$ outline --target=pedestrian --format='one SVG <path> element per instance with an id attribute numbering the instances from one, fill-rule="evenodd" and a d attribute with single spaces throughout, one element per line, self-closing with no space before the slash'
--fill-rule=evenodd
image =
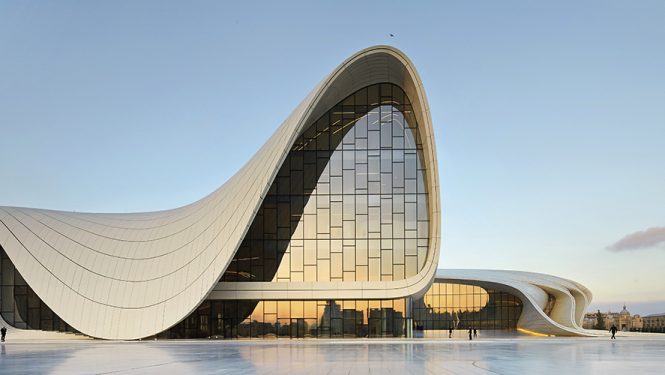
<path id="1" fill-rule="evenodd" d="M 473 334 L 474 338 L 477 338 L 477 329 L 474 328 L 473 330 Z"/>
<path id="2" fill-rule="evenodd" d="M 617 328 L 613 323 L 609 331 L 611 332 L 611 339 L 616 339 L 615 335 L 618 329 Z M 3 336 L 4 338 L 4 335 Z"/>
<path id="3" fill-rule="evenodd" d="M 0 340 L 1 342 L 5 342 L 5 341 L 7 330 L 5 326 L 3 326 L 0 330 L 0 336 L 1 336 Z"/>
<path id="4" fill-rule="evenodd" d="M 453 330 L 452 328 L 449 328 L 449 338 L 452 338 Z"/>
<path id="5" fill-rule="evenodd" d="M 468 331 L 469 336 L 469 340 L 472 340 L 472 331 L 471 327 Z"/>

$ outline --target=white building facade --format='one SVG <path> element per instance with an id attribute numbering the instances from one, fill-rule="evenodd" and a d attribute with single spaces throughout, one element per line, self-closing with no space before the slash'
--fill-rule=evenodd
<path id="1" fill-rule="evenodd" d="M 350 57 L 319 83 L 247 164 L 220 188 L 195 203 L 168 211 L 128 214 L 79 213 L 0 206 L 0 313 L 4 322 L 19 329 L 72 330 L 97 338 L 114 339 L 217 337 L 223 338 L 324 337 L 413 337 L 425 332 L 466 329 L 499 330 L 514 329 L 556 335 L 579 335 L 582 316 L 592 294 L 578 283 L 545 275 L 501 271 L 457 270 L 438 271 L 441 217 L 439 182 L 432 123 L 423 85 L 411 61 L 403 53 L 389 46 L 367 48 Z"/>

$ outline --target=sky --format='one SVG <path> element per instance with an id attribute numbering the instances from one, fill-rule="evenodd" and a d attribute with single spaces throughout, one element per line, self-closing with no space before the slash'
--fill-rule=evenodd
<path id="1" fill-rule="evenodd" d="M 98 212 L 129 212 L 165 209 L 193 202 L 217 188 L 244 164 L 323 77 L 354 52 L 376 44 L 390 44 L 404 51 L 415 63 L 427 91 L 435 132 L 441 187 L 443 235 L 439 267 L 511 269 L 547 273 L 575 280 L 592 289 L 595 308 L 619 310 L 624 302 L 633 313 L 665 312 L 665 84 L 665 1 L 424 1 L 230 2 L 208 1 L 5 1 L 0 2 L 0 205 Z"/>

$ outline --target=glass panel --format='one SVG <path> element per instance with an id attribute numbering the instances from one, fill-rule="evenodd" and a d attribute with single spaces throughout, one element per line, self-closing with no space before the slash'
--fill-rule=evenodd
<path id="1" fill-rule="evenodd" d="M 77 332 L 69 326 L 45 304 L 41 300 L 28 284 L 25 281 L 5 252 L 0 245 L 0 314 L 6 323 L 16 328 L 29 329 L 51 330 L 73 332 Z"/>
<path id="2" fill-rule="evenodd" d="M 426 178 L 417 126 L 407 97 L 399 87 L 391 84 L 379 84 L 364 88 L 346 98 L 306 128 L 298 138 L 285 160 L 237 253 L 221 280 L 228 281 L 270 281 L 283 282 L 315 279 L 321 281 L 362 279 L 379 280 L 397 280 L 415 275 L 424 264 L 427 254 L 429 227 L 428 197 L 426 189 Z M 380 239 L 375 243 L 360 240 Z"/>
<path id="3" fill-rule="evenodd" d="M 440 332 L 450 329 L 464 331 L 455 335 L 465 337 L 468 329 L 491 331 L 497 329 L 516 329 L 516 325 L 522 310 L 522 303 L 518 298 L 504 292 L 487 289 L 474 285 L 466 285 L 435 282 L 422 298 L 414 301 L 414 324 L 419 327 L 423 327 L 425 337 L 448 337 Z M 507 301 L 515 301 L 507 306 Z"/>

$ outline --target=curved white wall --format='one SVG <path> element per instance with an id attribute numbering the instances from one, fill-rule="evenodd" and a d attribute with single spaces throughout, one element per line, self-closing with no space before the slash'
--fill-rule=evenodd
<path id="1" fill-rule="evenodd" d="M 507 292 L 520 298 L 524 306 L 517 327 L 530 331 L 543 334 L 561 336 L 593 336 L 595 335 L 582 329 L 580 325 L 585 311 L 591 301 L 592 296 L 589 290 L 579 284 L 569 280 L 545 274 L 517 271 L 453 269 L 442 269 L 437 271 L 436 280 L 442 282 L 460 283 L 485 287 Z M 555 297 L 554 306 L 548 316 L 544 310 L 548 300 L 548 294 Z"/>
<path id="2" fill-rule="evenodd" d="M 379 46 L 363 50 L 346 60 L 314 89 L 243 168 L 219 189 L 195 203 L 172 210 L 131 214 L 78 213 L 15 207 L 0 207 L 0 243 L 28 284 L 51 309 L 74 328 L 90 336 L 111 339 L 134 339 L 153 335 L 172 326 L 184 318 L 204 300 L 214 288 L 226 298 L 319 298 L 332 299 L 391 298 L 424 293 L 434 276 L 439 256 L 440 224 L 439 186 L 433 131 L 426 97 L 419 77 L 413 65 L 403 53 L 391 47 Z M 406 92 L 412 103 L 422 138 L 429 198 L 430 237 L 427 261 L 419 274 L 406 280 L 382 282 L 278 283 L 217 283 L 238 248 L 279 168 L 299 133 L 314 120 L 346 96 L 363 87 L 380 82 L 395 83 Z"/>

